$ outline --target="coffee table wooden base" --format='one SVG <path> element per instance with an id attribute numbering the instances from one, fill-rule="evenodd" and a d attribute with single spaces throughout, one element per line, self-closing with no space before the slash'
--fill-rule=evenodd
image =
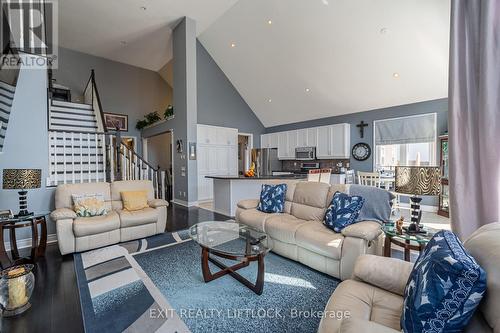
<path id="1" fill-rule="evenodd" d="M 397 240 L 390 236 L 386 234 L 385 236 L 384 251 L 384 256 L 387 257 L 391 257 L 391 243 L 399 246 L 403 248 L 404 250 L 404 260 L 408 262 L 412 261 L 411 260 L 410 254 L 410 250 L 419 251 L 420 254 L 425 248 L 425 244 L 421 243 L 417 245 L 415 245 L 411 244 L 410 240 L 404 240 L 404 244 L 402 241 Z"/>
<path id="2" fill-rule="evenodd" d="M 202 262 L 202 271 L 205 283 L 229 274 L 230 275 L 258 295 L 262 294 L 264 282 L 264 253 L 258 255 L 245 257 L 238 263 L 232 266 L 227 266 L 211 256 L 211 254 L 225 259 L 236 260 L 241 259 L 237 257 L 217 252 L 202 246 L 201 264 Z M 238 270 L 249 265 L 251 261 L 257 261 L 258 267 L 256 283 L 252 283 L 236 272 Z M 210 272 L 209 261 L 221 269 L 221 270 L 215 273 Z"/>

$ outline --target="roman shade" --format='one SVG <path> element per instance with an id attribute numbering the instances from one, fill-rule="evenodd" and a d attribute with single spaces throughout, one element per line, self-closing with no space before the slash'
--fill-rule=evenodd
<path id="1" fill-rule="evenodd" d="M 435 141 L 436 135 L 436 113 L 422 115 L 376 121 L 374 126 L 375 128 L 375 144 L 379 145 L 406 144 L 431 142 Z"/>

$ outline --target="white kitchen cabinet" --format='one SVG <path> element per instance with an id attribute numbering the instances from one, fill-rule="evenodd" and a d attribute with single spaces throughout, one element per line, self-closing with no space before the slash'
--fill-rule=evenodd
<path id="1" fill-rule="evenodd" d="M 270 134 L 262 134 L 261 137 L 261 148 L 270 148 Z"/>
<path id="2" fill-rule="evenodd" d="M 328 126 L 317 127 L 317 137 L 316 154 L 317 158 L 329 158 L 330 156 L 330 144 L 331 134 L 330 127 Z"/>
<path id="3" fill-rule="evenodd" d="M 316 147 L 317 145 L 317 128 L 308 128 L 307 131 L 307 147 Z"/>
<path id="4" fill-rule="evenodd" d="M 295 150 L 298 146 L 298 131 L 294 130 L 292 131 L 287 131 L 287 151 L 286 158 L 289 159 L 294 159 L 295 157 Z"/>
<path id="5" fill-rule="evenodd" d="M 286 132 L 279 132 L 278 135 L 278 158 L 281 159 L 286 159 L 288 154 L 288 136 Z"/>
<path id="6" fill-rule="evenodd" d="M 300 147 L 310 147 L 309 143 L 308 142 L 308 129 L 299 129 L 301 130 L 297 130 L 297 146 Z"/>
<path id="7" fill-rule="evenodd" d="M 278 133 L 272 133 L 267 135 L 269 135 L 269 147 L 267 148 L 278 148 L 278 145 L 279 137 Z"/>
<path id="8" fill-rule="evenodd" d="M 318 127 L 317 130 L 317 158 L 321 159 L 332 158 L 350 158 L 350 124 L 336 124 L 334 125 Z"/>

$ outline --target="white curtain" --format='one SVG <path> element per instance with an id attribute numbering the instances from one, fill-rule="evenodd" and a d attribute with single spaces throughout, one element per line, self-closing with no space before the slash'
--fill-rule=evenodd
<path id="1" fill-rule="evenodd" d="M 449 94 L 450 174 L 450 204 L 452 228 L 463 240 L 480 226 L 488 223 L 500 221 L 500 50 L 500 0 L 452 0 Z"/>

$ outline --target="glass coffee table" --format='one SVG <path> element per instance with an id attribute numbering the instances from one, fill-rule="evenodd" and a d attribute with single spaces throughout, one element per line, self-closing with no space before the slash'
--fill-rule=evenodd
<path id="1" fill-rule="evenodd" d="M 209 282 L 228 274 L 253 291 L 258 295 L 262 294 L 264 282 L 264 257 L 271 250 L 267 243 L 267 235 L 264 233 L 251 228 L 245 225 L 230 221 L 223 222 L 219 221 L 208 221 L 199 223 L 191 227 L 189 231 L 191 238 L 201 246 L 202 252 L 201 260 L 203 277 L 205 282 Z M 249 265 L 252 261 L 257 261 L 257 275 L 256 282 L 252 283 L 236 272 L 238 270 Z M 237 261 L 236 265 L 227 266 L 215 258 L 216 257 Z M 209 261 L 221 269 L 221 270 L 215 273 L 210 272 Z"/>
<path id="2" fill-rule="evenodd" d="M 404 249 L 404 260 L 410 262 L 410 251 L 412 250 L 419 251 L 420 254 L 424 250 L 426 245 L 439 230 L 431 228 L 425 227 L 424 230 L 428 232 L 424 234 L 409 233 L 403 229 L 402 233 L 398 233 L 394 223 L 387 223 L 382 226 L 382 230 L 385 234 L 384 253 L 384 257 L 391 257 L 391 243 L 399 246 Z"/>

